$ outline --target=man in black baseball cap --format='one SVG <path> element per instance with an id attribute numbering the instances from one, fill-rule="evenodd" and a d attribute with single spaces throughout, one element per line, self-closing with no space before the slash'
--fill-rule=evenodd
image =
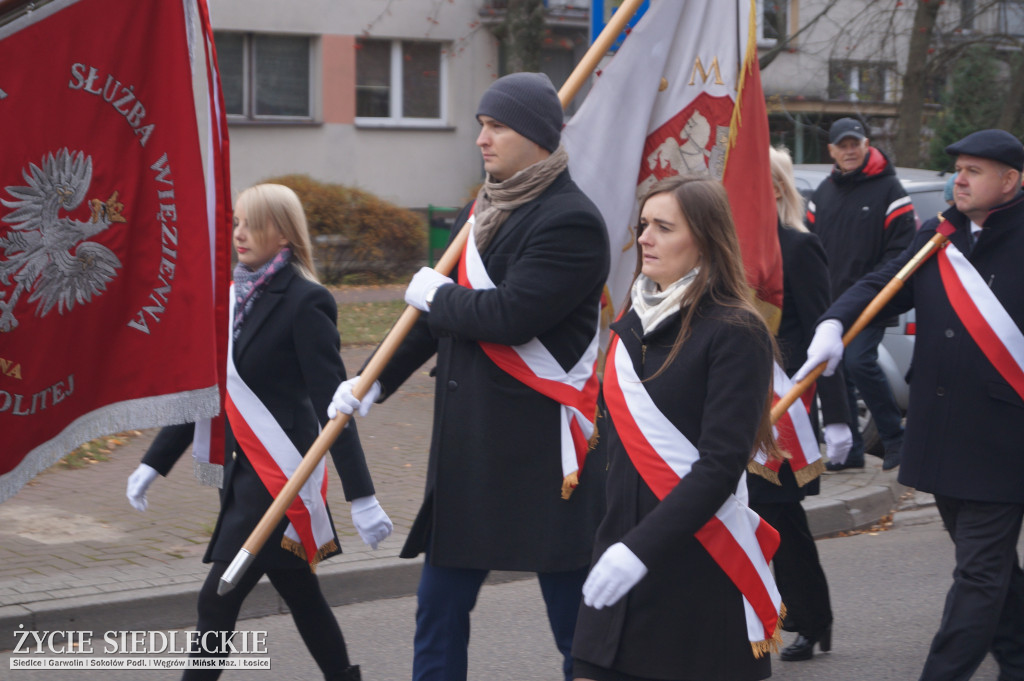
<path id="1" fill-rule="evenodd" d="M 1024 147 L 1012 134 L 998 129 L 974 132 L 945 149 L 956 158 L 955 205 L 922 225 L 909 248 L 881 269 L 862 278 L 827 310 L 808 349 L 808 363 L 793 377 L 798 380 L 807 368 L 843 354 L 842 341 L 834 342 L 826 325 L 837 325 L 840 335 L 894 275 L 940 230 L 950 243 L 922 264 L 885 309 L 898 313 L 915 308 L 917 324 L 905 441 L 898 479 L 903 485 L 934 495 L 936 506 L 955 545 L 956 565 L 942 616 L 919 680 L 968 679 L 990 652 L 1000 667 L 999 679 L 1024 679 L 1024 577 L 1016 550 L 1024 517 L 1024 419 L 1020 418 L 1024 405 L 1024 297 L 1021 284 L 1021 264 L 1024 260 L 1024 194 L 1021 190 Z"/>
<path id="2" fill-rule="evenodd" d="M 912 203 L 896 174 L 893 165 L 881 150 L 871 146 L 862 121 L 847 117 L 836 120 L 829 129 L 829 154 L 836 163 L 830 176 L 822 181 L 808 203 L 807 226 L 821 241 L 828 259 L 832 295 L 838 297 L 860 278 L 898 255 L 912 240 L 916 225 Z M 879 318 L 847 346 L 843 362 L 850 410 L 848 422 L 853 436 L 853 444 L 845 461 L 828 462 L 825 467 L 831 471 L 865 467 L 865 450 L 877 454 L 880 450 L 864 440 L 859 430 L 861 401 L 871 413 L 881 444 L 884 470 L 890 470 L 899 465 L 903 438 L 902 415 L 884 372 L 878 362 L 878 346 L 893 318 Z"/>
<path id="3" fill-rule="evenodd" d="M 834 122 L 830 128 L 829 133 L 829 140 L 830 144 L 835 145 L 839 144 L 842 140 L 849 138 L 853 138 L 859 141 L 867 139 L 863 125 L 855 119 L 851 118 L 842 118 Z"/>

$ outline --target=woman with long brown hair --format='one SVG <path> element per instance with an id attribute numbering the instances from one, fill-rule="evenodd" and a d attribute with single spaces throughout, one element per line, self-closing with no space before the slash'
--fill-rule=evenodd
<path id="1" fill-rule="evenodd" d="M 777 456 L 769 416 L 774 346 L 771 334 L 751 303 L 727 197 L 721 183 L 707 177 L 673 177 L 655 183 L 640 203 L 637 270 L 624 313 L 613 325 L 602 389 L 610 418 L 602 434 L 608 448 L 607 511 L 596 537 L 593 567 L 586 583 L 573 647 L 575 678 L 602 681 L 661 679 L 751 681 L 771 675 L 768 652 L 775 644 L 780 601 L 767 565 L 777 535 L 745 506 L 744 470 L 758 448 Z"/>

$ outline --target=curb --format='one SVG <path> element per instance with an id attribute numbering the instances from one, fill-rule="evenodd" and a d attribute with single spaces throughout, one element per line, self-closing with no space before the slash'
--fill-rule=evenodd
<path id="1" fill-rule="evenodd" d="M 875 485 L 862 487 L 854 491 L 829 497 L 820 496 L 809 497 L 803 502 L 808 518 L 808 525 L 815 539 L 831 537 L 840 533 L 868 528 L 897 509 L 901 497 L 909 488 L 902 485 L 894 479 L 887 485 Z"/>
<path id="2" fill-rule="evenodd" d="M 195 623 L 197 597 L 203 581 L 195 580 L 183 583 L 0 607 L 0 630 L 13 631 L 23 628 L 39 631 L 80 631 L 163 630 L 192 627 Z M 355 603 L 416 595 L 423 558 L 408 560 L 393 556 L 367 557 L 323 565 L 318 571 L 321 587 L 329 604 L 334 607 Z M 830 497 L 808 497 L 804 502 L 812 535 L 818 539 L 869 527 L 900 508 L 900 500 L 909 489 L 898 483 L 894 474 L 888 484 L 869 485 Z M 263 579 L 247 597 L 238 619 L 242 620 L 288 613 L 288 608 L 267 580 Z M 532 578 L 534 573 L 493 571 L 487 583 L 499 583 Z M 926 499 L 907 508 L 909 522 L 914 511 L 930 505 Z"/>
<path id="3" fill-rule="evenodd" d="M 38 631 L 84 631 L 163 630 L 189 628 L 195 625 L 197 600 L 202 581 L 133 590 L 110 594 L 75 597 L 0 608 L 0 631 L 16 631 L 22 628 Z M 358 563 L 341 563 L 321 568 L 318 572 L 321 589 L 331 607 L 371 601 L 416 595 L 423 559 L 382 558 Z M 238 621 L 288 613 L 289 609 L 265 577 L 246 598 Z M 532 578 L 534 573 L 492 571 L 485 583 L 496 584 Z M 9 650 L 9 645 L 0 645 L 0 650 Z"/>

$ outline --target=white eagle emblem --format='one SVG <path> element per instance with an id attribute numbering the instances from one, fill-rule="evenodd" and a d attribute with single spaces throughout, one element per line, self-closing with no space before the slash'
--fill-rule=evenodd
<path id="1" fill-rule="evenodd" d="M 13 310 L 22 293 L 31 292 L 28 301 L 37 303 L 36 314 L 42 318 L 56 306 L 60 314 L 101 294 L 116 276 L 121 263 L 113 251 L 103 245 L 87 240 L 105 230 L 114 222 L 126 223 L 116 192 L 106 201 L 91 199 L 92 216 L 88 223 L 61 216 L 61 211 L 74 211 L 84 200 L 92 179 L 92 159 L 81 152 L 74 153 L 65 148 L 45 156 L 40 167 L 32 163 L 21 173 L 29 186 L 9 186 L 5 189 L 15 200 L 0 200 L 3 205 L 14 210 L 3 217 L 3 222 L 11 225 L 10 231 L 0 237 L 0 286 L 15 286 L 11 292 L 0 290 L 0 332 L 9 332 L 19 325 Z"/>

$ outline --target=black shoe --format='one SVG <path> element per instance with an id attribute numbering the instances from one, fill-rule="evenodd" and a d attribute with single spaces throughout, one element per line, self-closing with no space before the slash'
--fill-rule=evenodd
<path id="1" fill-rule="evenodd" d="M 900 465 L 902 457 L 901 450 L 896 450 L 887 452 L 883 460 L 882 467 L 883 471 L 888 471 L 896 468 Z"/>
<path id="2" fill-rule="evenodd" d="M 863 469 L 865 464 L 863 460 L 856 462 L 847 461 L 842 463 L 826 462 L 826 470 L 834 472 L 849 469 Z"/>
<path id="3" fill-rule="evenodd" d="M 882 467 L 883 471 L 888 471 L 900 466 L 902 455 L 903 437 L 898 437 L 900 438 L 886 444 L 885 449 L 885 454 Z"/>
<path id="4" fill-rule="evenodd" d="M 361 676 L 360 667 L 357 665 L 351 665 L 342 671 L 325 677 L 328 681 L 361 681 Z"/>
<path id="5" fill-rule="evenodd" d="M 828 652 L 831 648 L 831 625 L 829 625 L 819 636 L 807 637 L 801 634 L 797 638 L 791 645 L 783 649 L 780 653 L 780 659 L 783 661 L 799 661 L 808 660 L 813 657 L 813 653 L 814 645 L 817 643 L 821 652 Z"/>

